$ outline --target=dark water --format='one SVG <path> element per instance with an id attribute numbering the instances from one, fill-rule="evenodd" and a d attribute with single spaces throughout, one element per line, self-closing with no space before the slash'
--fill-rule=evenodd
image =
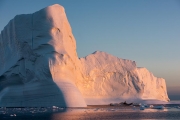
<path id="1" fill-rule="evenodd" d="M 17 120 L 100 120 L 104 119 L 107 120 L 111 119 L 115 120 L 122 119 L 180 119 L 180 104 L 166 104 L 168 105 L 163 105 L 164 109 L 145 108 L 144 110 L 140 110 L 140 106 L 89 106 L 86 108 L 36 108 L 0 108 L 0 120 L 12 120 L 10 119 Z M 156 106 L 158 105 L 153 105 Z"/>

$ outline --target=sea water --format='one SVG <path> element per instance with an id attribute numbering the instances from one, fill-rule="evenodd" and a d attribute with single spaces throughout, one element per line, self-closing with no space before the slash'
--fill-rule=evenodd
<path id="1" fill-rule="evenodd" d="M 148 105 L 143 109 L 139 109 L 143 106 L 121 106 L 123 105 L 117 106 L 110 106 L 106 105 L 102 106 L 89 106 L 85 108 L 65 108 L 53 106 L 52 107 L 40 108 L 30 108 L 32 107 L 26 108 L 11 108 L 1 107 L 0 110 L 0 120 L 11 120 L 9 119 L 18 120 L 62 120 L 74 120 L 79 119 L 83 120 L 94 119 L 98 120 L 105 119 L 110 119 L 114 120 L 119 119 L 180 119 L 180 101 L 172 101 L 171 104 L 160 104 Z"/>

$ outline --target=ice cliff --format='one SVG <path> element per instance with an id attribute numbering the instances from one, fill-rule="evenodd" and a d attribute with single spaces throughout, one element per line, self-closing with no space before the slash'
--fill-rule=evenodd
<path id="1" fill-rule="evenodd" d="M 78 58 L 76 51 L 76 44 L 68 21 L 63 7 L 56 4 L 45 8 L 32 14 L 17 15 L 14 19 L 12 19 L 0 34 L 0 106 L 12 107 L 53 106 L 53 105 L 65 107 L 84 107 L 89 104 L 100 104 L 117 101 L 117 100 L 136 99 L 156 99 L 165 101 L 169 101 L 167 94 L 165 80 L 161 78 L 157 78 L 145 68 L 137 68 L 135 62 L 130 60 L 120 59 L 104 52 L 96 52 L 83 58 Z"/>

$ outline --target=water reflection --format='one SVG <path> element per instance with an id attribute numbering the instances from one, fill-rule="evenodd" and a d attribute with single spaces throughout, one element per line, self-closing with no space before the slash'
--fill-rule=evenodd
<path id="1" fill-rule="evenodd" d="M 143 110 L 142 109 L 141 111 L 139 106 L 129 106 L 125 107 L 121 106 L 94 106 L 90 106 L 86 108 L 64 108 L 58 107 L 40 108 L 0 108 L 0 120 L 2 119 L 11 120 L 9 119 L 18 120 L 20 119 L 25 120 L 23 119 L 30 120 L 61 120 L 75 119 L 73 120 L 80 119 L 84 120 L 89 119 L 138 119 L 167 119 L 165 118 L 172 119 L 180 119 L 180 114 L 178 114 L 180 111 L 180 105 L 162 105 L 165 107 L 162 109 L 155 109 L 150 107 Z"/>

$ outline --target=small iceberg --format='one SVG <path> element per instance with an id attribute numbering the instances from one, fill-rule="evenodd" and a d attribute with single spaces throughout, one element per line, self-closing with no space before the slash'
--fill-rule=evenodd
<path id="1" fill-rule="evenodd" d="M 144 110 L 145 108 L 146 107 L 142 105 L 141 107 L 140 105 L 140 110 Z"/>
<path id="2" fill-rule="evenodd" d="M 115 111 L 115 109 L 110 109 L 111 111 Z"/>
<path id="3" fill-rule="evenodd" d="M 57 109 L 59 107 L 55 106 L 52 106 L 53 109 Z"/>
<path id="4" fill-rule="evenodd" d="M 143 104 L 139 103 L 133 103 L 133 106 L 141 106 Z"/>
<path id="5" fill-rule="evenodd" d="M 16 114 L 12 114 L 9 116 L 16 116 Z"/>
<path id="6" fill-rule="evenodd" d="M 155 106 L 153 105 L 149 105 L 150 108 L 153 108 Z"/>

